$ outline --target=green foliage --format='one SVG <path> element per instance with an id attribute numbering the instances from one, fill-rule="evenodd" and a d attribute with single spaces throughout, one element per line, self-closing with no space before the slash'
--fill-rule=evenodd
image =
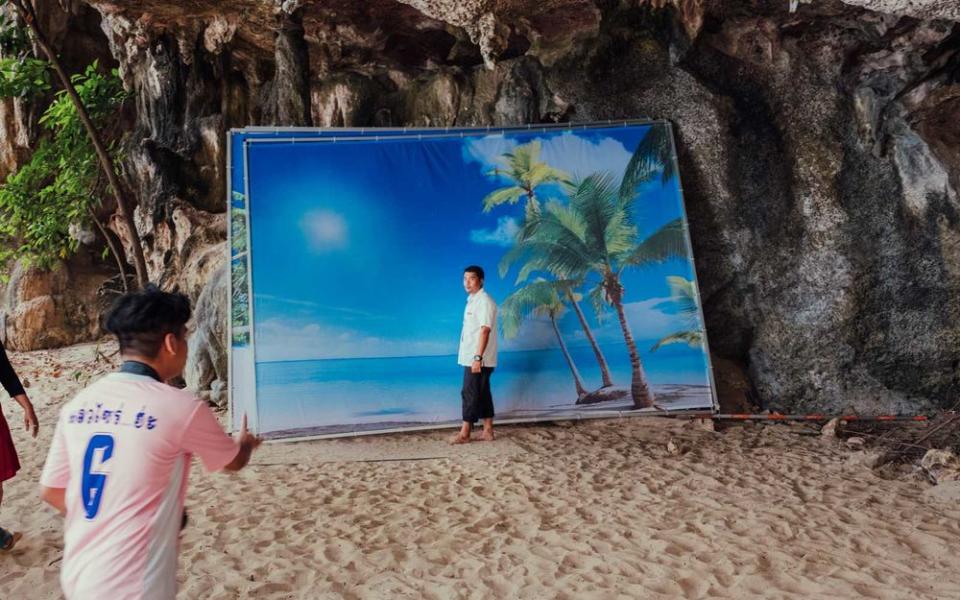
<path id="1" fill-rule="evenodd" d="M 650 351 L 653 352 L 662 346 L 675 343 L 685 343 L 692 347 L 702 347 L 704 334 L 699 321 L 699 299 L 694 281 L 679 276 L 667 276 L 667 282 L 671 292 L 671 300 L 676 306 L 686 325 L 689 329 L 671 334 L 663 338 L 651 347 Z"/>
<path id="2" fill-rule="evenodd" d="M 15 97 L 28 98 L 48 93 L 51 87 L 49 70 L 47 61 L 31 57 L 18 58 L 14 57 L 2 57 L 0 61 L 0 97 Z"/>
<path id="3" fill-rule="evenodd" d="M 250 341 L 250 310 L 247 262 L 247 248 L 246 199 L 243 193 L 233 192 L 230 209 L 231 245 L 231 304 L 232 346 L 247 346 Z"/>
<path id="4" fill-rule="evenodd" d="M 239 259 L 232 262 L 231 276 L 232 310 L 232 327 L 245 327 L 250 324 L 249 313 L 249 301 L 247 281 L 247 264 L 245 259 Z"/>
<path id="5" fill-rule="evenodd" d="M 246 215 L 246 210 L 241 208 L 231 207 L 231 248 L 232 256 L 237 256 L 247 252 Z"/>
<path id="6" fill-rule="evenodd" d="M 44 95 L 51 90 L 51 78 L 48 62 L 33 56 L 30 42 L 26 29 L 18 25 L 16 21 L 0 14 L 0 97 L 13 97 L 28 98 Z"/>
<path id="7" fill-rule="evenodd" d="M 510 339 L 516 336 L 523 320 L 530 316 L 557 319 L 561 317 L 565 311 L 565 306 L 558 291 L 558 283 L 539 278 L 525 286 L 516 290 L 505 299 L 500 307 L 502 328 L 505 338 Z"/>
<path id="8" fill-rule="evenodd" d="M 529 217 L 539 212 L 539 206 L 535 197 L 535 191 L 538 186 L 553 182 L 566 182 L 570 178 L 565 172 L 551 167 L 540 159 L 541 146 L 539 141 L 533 141 L 501 156 L 499 160 L 503 166 L 492 170 L 486 175 L 496 177 L 503 176 L 511 180 L 512 185 L 493 191 L 483 199 L 484 212 L 488 212 L 497 206 L 504 204 L 515 204 L 522 196 L 527 198 L 526 211 Z"/>
<path id="9" fill-rule="evenodd" d="M 70 224 L 89 225 L 91 221 L 91 209 L 98 205 L 104 187 L 100 182 L 97 157 L 74 105 L 65 92 L 59 92 L 39 120 L 46 134 L 29 160 L 0 187 L 0 249 L 0 261 L 11 259 L 14 254 L 27 259 L 42 268 L 49 268 L 56 260 L 66 258 L 77 250 L 78 242 L 69 235 Z M 126 97 L 116 71 L 107 74 L 100 71 L 95 61 L 81 74 L 71 77 L 77 92 L 96 125 L 100 127 L 117 111 Z M 119 160 L 115 147 L 110 146 L 115 163 Z"/>
<path id="10" fill-rule="evenodd" d="M 639 144 L 625 170 L 620 187 L 620 198 L 622 202 L 629 202 L 635 197 L 637 185 L 654 180 L 659 172 L 662 185 L 675 175 L 673 147 L 669 128 L 664 124 L 653 124 Z"/>

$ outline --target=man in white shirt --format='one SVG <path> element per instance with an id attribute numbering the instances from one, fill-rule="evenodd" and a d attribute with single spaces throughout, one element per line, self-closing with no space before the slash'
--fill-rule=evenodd
<path id="1" fill-rule="evenodd" d="M 463 367 L 462 408 L 463 423 L 460 432 L 453 438 L 452 443 L 469 443 L 473 422 L 483 420 L 483 441 L 494 440 L 493 425 L 494 410 L 490 384 L 490 378 L 497 364 L 496 304 L 483 288 L 484 272 L 480 266 L 469 266 L 464 270 L 463 279 L 464 290 L 468 293 L 458 354 L 458 363 Z"/>

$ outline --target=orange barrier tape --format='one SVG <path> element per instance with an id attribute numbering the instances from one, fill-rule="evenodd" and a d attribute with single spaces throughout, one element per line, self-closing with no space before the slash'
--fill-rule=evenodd
<path id="1" fill-rule="evenodd" d="M 842 415 L 834 416 L 819 414 L 795 415 L 788 415 L 774 412 L 761 414 L 746 414 L 742 413 L 726 414 L 701 413 L 679 414 L 674 416 L 689 418 L 706 418 L 722 420 L 762 420 L 785 421 L 799 420 L 814 421 L 824 421 L 836 418 L 841 421 L 927 421 L 930 417 L 923 415 L 909 415 L 905 416 L 891 415 L 862 416 L 858 415 Z"/>

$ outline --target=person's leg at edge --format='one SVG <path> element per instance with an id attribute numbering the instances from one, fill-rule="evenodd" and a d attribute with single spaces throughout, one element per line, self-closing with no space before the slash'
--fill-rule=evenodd
<path id="1" fill-rule="evenodd" d="M 484 368 L 481 375 L 480 388 L 480 400 L 481 412 L 480 416 L 483 421 L 483 430 L 481 439 L 485 441 L 493 441 L 495 438 L 493 428 L 494 409 L 492 395 L 490 380 L 494 370 L 493 368 Z"/>
<path id="2" fill-rule="evenodd" d="M 454 443 L 465 443 L 470 441 L 471 432 L 472 428 L 472 424 L 464 420 L 460 430 L 453 440 Z"/>
<path id="3" fill-rule="evenodd" d="M 474 413 L 478 389 L 478 378 L 471 373 L 469 367 L 465 367 L 461 393 L 462 401 L 462 425 L 460 430 L 457 434 L 451 441 L 451 443 L 458 444 L 469 442 L 472 430 L 472 424 L 475 417 Z"/>
<path id="4" fill-rule="evenodd" d="M 0 551 L 5 551 L 12 550 L 22 536 L 22 534 L 18 532 L 16 533 L 7 531 L 0 526 Z M 0 481 L 0 505 L 2 505 L 3 495 L 3 485 Z"/>
<path id="5" fill-rule="evenodd" d="M 482 439 L 485 441 L 493 441 L 495 438 L 493 430 L 493 418 L 484 418 L 483 421 L 483 428 Z"/>

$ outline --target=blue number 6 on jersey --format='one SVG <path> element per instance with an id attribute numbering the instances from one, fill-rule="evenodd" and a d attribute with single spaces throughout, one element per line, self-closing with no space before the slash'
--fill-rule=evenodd
<path id="1" fill-rule="evenodd" d="M 107 434 L 96 434 L 89 441 L 84 458 L 81 482 L 81 496 L 84 506 L 85 515 L 87 519 L 94 519 L 98 514 L 108 473 L 104 472 L 103 468 L 112 456 L 114 448 L 114 437 Z"/>

